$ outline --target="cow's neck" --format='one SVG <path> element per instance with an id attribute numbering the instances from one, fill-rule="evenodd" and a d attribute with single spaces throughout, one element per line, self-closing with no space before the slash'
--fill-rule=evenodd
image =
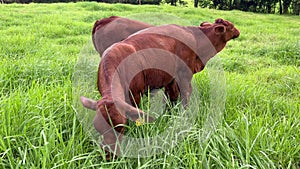
<path id="1" fill-rule="evenodd" d="M 200 29 L 207 37 L 211 42 L 212 44 L 215 48 L 217 52 L 217 53 L 221 51 L 225 46 L 226 45 L 226 41 L 221 37 L 216 35 L 215 34 L 213 30 L 213 27 L 204 28 L 200 27 Z"/>

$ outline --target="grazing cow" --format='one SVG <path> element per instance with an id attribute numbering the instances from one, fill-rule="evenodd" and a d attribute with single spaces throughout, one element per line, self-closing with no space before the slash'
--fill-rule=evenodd
<path id="1" fill-rule="evenodd" d="M 110 16 L 112 17 L 102 19 L 95 22 L 92 32 L 92 39 L 94 46 L 98 53 L 102 56 L 103 52 L 114 43 L 119 42 L 125 39 L 132 34 L 143 29 L 150 27 L 151 25 L 138 21 L 120 17 L 116 16 Z"/>
<path id="2" fill-rule="evenodd" d="M 97 111 L 94 120 L 94 127 L 104 137 L 103 145 L 109 145 L 109 149 L 119 151 L 115 145 L 117 141 L 122 139 L 124 129 L 123 125 L 127 123 L 127 117 L 134 121 L 144 114 L 142 111 L 128 104 L 129 102 L 139 104 L 141 95 L 148 89 L 165 88 L 170 98 L 177 99 L 179 93 L 184 106 L 187 105 L 189 97 L 192 91 L 191 84 L 192 75 L 204 69 L 206 62 L 223 49 L 228 41 L 238 37 L 240 33 L 231 22 L 222 19 L 218 19 L 213 23 L 204 22 L 199 26 L 188 26 L 186 27 L 174 25 L 167 25 L 147 28 L 132 35 L 123 41 L 112 45 L 110 49 L 105 51 L 98 70 L 98 89 L 103 98 L 99 101 L 95 101 L 81 96 L 81 101 L 84 106 Z M 106 158 L 110 157 L 109 151 Z M 154 120 L 150 116 L 149 121 Z"/>

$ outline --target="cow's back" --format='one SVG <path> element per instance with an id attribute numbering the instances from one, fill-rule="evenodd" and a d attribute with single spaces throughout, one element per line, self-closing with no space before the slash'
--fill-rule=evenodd
<path id="1" fill-rule="evenodd" d="M 105 50 L 113 44 L 121 41 L 125 39 L 132 34 L 146 28 L 151 27 L 151 25 L 141 22 L 125 18 L 118 17 L 114 16 L 111 16 L 113 17 L 103 19 L 99 21 L 96 21 L 92 33 L 92 38 L 94 46 L 97 51 L 101 56 Z"/>

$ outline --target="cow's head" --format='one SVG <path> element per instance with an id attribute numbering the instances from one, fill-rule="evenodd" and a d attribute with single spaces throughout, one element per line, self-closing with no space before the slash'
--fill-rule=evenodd
<path id="1" fill-rule="evenodd" d="M 99 134 L 103 136 L 103 139 L 100 145 L 105 151 L 106 153 L 106 160 L 109 160 L 113 158 L 116 158 L 118 156 L 116 155 L 120 153 L 120 148 L 118 145 L 117 141 L 121 141 L 124 131 L 124 125 L 127 121 L 126 117 L 122 115 L 116 107 L 113 101 L 107 98 L 102 98 L 101 100 L 97 101 L 81 96 L 80 100 L 84 107 L 96 111 L 96 114 L 94 118 L 94 125 L 95 129 L 99 132 Z"/>
<path id="2" fill-rule="evenodd" d="M 106 99 L 103 99 L 99 101 L 95 101 L 91 99 L 82 96 L 80 99 L 84 107 L 96 111 L 96 116 L 94 122 L 94 126 L 99 133 L 103 134 L 109 130 L 113 127 L 120 124 L 125 124 L 126 122 L 126 117 L 121 114 L 115 106 L 113 101 L 110 101 Z M 118 132 L 122 132 L 123 131 L 123 127 L 115 127 L 115 128 Z"/>
<path id="3" fill-rule="evenodd" d="M 239 37 L 240 33 L 240 31 L 234 27 L 234 26 L 231 22 L 221 19 L 216 19 L 215 24 L 214 22 L 215 27 L 215 29 L 214 27 L 216 33 L 218 33 L 222 36 L 223 36 L 226 42 L 232 39 L 236 39 L 235 38 Z"/>
<path id="4" fill-rule="evenodd" d="M 225 41 L 226 42 L 232 39 L 239 37 L 240 33 L 240 32 L 237 28 L 236 29 L 232 23 L 226 20 L 220 18 L 215 20 L 215 23 L 203 22 L 200 25 L 200 27 L 210 29 L 212 29 L 214 34 L 217 36 L 222 37 L 221 39 Z"/>
<path id="5" fill-rule="evenodd" d="M 216 19 L 214 23 L 204 22 L 203 21 L 200 25 L 200 28 L 206 35 L 210 40 L 215 47 L 217 51 L 218 52 L 222 50 L 225 47 L 226 43 L 227 42 L 232 39 L 239 37 L 240 33 L 240 32 L 237 28 L 236 29 L 232 23 L 226 20 L 222 19 L 218 18 L 220 19 Z"/>

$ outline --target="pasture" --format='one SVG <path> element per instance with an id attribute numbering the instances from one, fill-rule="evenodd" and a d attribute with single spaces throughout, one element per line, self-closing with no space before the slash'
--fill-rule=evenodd
<path id="1" fill-rule="evenodd" d="M 148 5 L 138 6 L 118 4 L 113 5 L 91 2 L 79 3 L 35 4 L 24 5 L 18 4 L 0 5 L 0 168 L 137 168 L 289 168 L 293 169 L 300 168 L 300 28 L 300 16 L 284 16 L 248 13 L 237 11 L 221 11 L 206 9 L 196 9 L 189 7 L 154 6 Z M 88 133 L 78 119 L 78 110 L 74 103 L 74 73 L 80 60 L 86 56 L 95 55 L 95 51 L 92 51 L 91 32 L 95 20 L 112 15 L 126 16 L 148 22 L 155 25 L 170 23 L 199 25 L 203 20 L 212 22 L 217 18 L 223 18 L 234 23 L 241 33 L 239 38 L 229 42 L 225 48 L 217 57 L 223 66 L 226 83 L 225 87 L 226 95 L 225 106 L 220 123 L 212 134 L 203 141 L 198 141 L 203 132 L 203 124 L 205 119 L 200 116 L 209 108 L 205 106 L 209 99 L 209 84 L 208 73 L 206 69 L 194 76 L 200 91 L 199 99 L 205 107 L 196 112 L 199 116 L 192 125 L 186 136 L 174 147 L 154 156 L 143 158 L 133 158 L 121 157 L 108 162 L 102 159 L 104 153 Z M 133 124 L 128 133 L 137 137 L 144 135 Z M 91 96 L 99 97 L 94 85 L 92 91 Z M 161 20 L 152 20 L 149 15 L 158 16 Z M 160 124 L 160 130 L 166 127 Z"/>

